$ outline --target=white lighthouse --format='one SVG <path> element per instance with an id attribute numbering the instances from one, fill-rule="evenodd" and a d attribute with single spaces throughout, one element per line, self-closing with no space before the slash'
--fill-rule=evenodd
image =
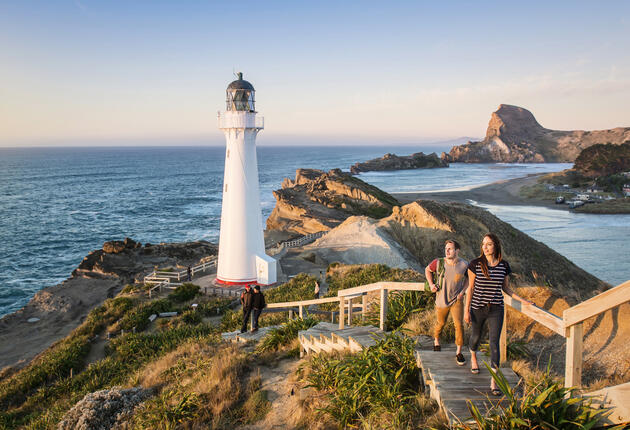
<path id="1" fill-rule="evenodd" d="M 256 148 L 255 140 L 258 132 L 264 128 L 264 118 L 257 115 L 255 108 L 255 91 L 253 86 L 242 78 L 242 73 L 238 73 L 238 79 L 229 84 L 226 91 L 227 111 L 219 114 L 219 128 L 224 132 L 226 139 L 226 149 L 222 207 L 217 276 L 217 283 L 228 285 L 256 284 L 265 285 L 276 283 L 276 260 L 266 255 L 265 251 L 259 193 L 259 187 Z"/>

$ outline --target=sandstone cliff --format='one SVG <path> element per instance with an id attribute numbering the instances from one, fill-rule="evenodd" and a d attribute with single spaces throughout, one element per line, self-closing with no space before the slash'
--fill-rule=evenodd
<path id="1" fill-rule="evenodd" d="M 360 172 L 375 171 L 383 171 L 402 170 L 424 168 L 432 168 L 449 167 L 448 162 L 439 158 L 436 153 L 425 155 L 422 151 L 408 156 L 399 156 L 389 153 L 381 157 L 361 163 L 357 163 L 349 168 L 352 174 L 359 174 Z"/>
<path id="2" fill-rule="evenodd" d="M 306 234 L 322 231 L 326 231 L 338 225 L 350 215 L 365 215 L 375 218 L 381 218 L 390 214 L 393 206 L 398 204 L 397 200 L 381 190 L 337 169 L 326 172 L 314 169 L 297 169 L 295 180 L 285 179 L 280 190 L 274 191 L 276 205 L 267 221 L 267 230 L 281 230 L 299 234 Z"/>
<path id="3" fill-rule="evenodd" d="M 515 106 L 502 104 L 497 111 L 492 114 L 484 140 L 453 147 L 448 154 L 443 153 L 442 158 L 449 162 L 471 162 L 475 163 L 496 162 L 536 163 L 543 162 L 573 162 L 583 149 L 596 144 L 609 143 L 618 145 L 630 141 L 630 127 L 621 127 L 608 130 L 586 131 L 563 131 L 553 130 L 542 127 L 528 110 Z"/>

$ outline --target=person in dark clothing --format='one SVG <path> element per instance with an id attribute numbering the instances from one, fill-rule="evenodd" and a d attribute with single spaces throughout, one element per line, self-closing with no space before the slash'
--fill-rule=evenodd
<path id="1" fill-rule="evenodd" d="M 192 271 L 190 266 L 188 266 L 187 269 L 187 278 L 188 282 L 191 282 L 192 280 Z"/>
<path id="2" fill-rule="evenodd" d="M 245 291 L 241 293 L 240 300 L 242 306 L 243 312 L 243 322 L 241 330 L 241 334 L 247 331 L 248 320 L 250 316 L 252 309 L 253 294 L 251 290 L 251 285 L 245 285 Z"/>
<path id="3" fill-rule="evenodd" d="M 254 288 L 252 303 L 253 313 L 253 324 L 252 331 L 254 332 L 258 330 L 258 320 L 260 315 L 262 311 L 266 306 L 265 299 L 263 294 L 260 290 L 260 286 L 256 285 Z"/>

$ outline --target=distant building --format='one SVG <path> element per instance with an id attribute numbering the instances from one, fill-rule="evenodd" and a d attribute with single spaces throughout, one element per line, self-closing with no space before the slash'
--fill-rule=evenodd
<path id="1" fill-rule="evenodd" d="M 590 200 L 590 196 L 587 194 L 579 194 L 575 197 L 579 200 L 582 201 L 586 201 Z"/>
<path id="2" fill-rule="evenodd" d="M 598 193 L 603 192 L 603 188 L 599 187 L 595 185 L 593 185 L 587 189 L 586 192 L 591 193 Z"/>
<path id="3" fill-rule="evenodd" d="M 625 184 L 623 187 L 623 192 L 624 196 L 629 197 L 630 197 L 630 184 Z"/>

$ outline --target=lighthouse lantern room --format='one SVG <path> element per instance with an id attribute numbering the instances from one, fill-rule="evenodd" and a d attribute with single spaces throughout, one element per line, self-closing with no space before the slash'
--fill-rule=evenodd
<path id="1" fill-rule="evenodd" d="M 264 128 L 264 121 L 255 110 L 255 91 L 252 84 L 242 79 L 242 73 L 238 73 L 238 79 L 229 84 L 226 91 L 226 111 L 219 114 L 219 128 L 224 132 L 226 139 L 226 151 L 217 276 L 217 283 L 227 285 L 257 284 L 264 285 L 276 283 L 276 260 L 265 254 L 265 250 L 259 192 L 258 172 L 255 140 L 258 132 Z"/>

